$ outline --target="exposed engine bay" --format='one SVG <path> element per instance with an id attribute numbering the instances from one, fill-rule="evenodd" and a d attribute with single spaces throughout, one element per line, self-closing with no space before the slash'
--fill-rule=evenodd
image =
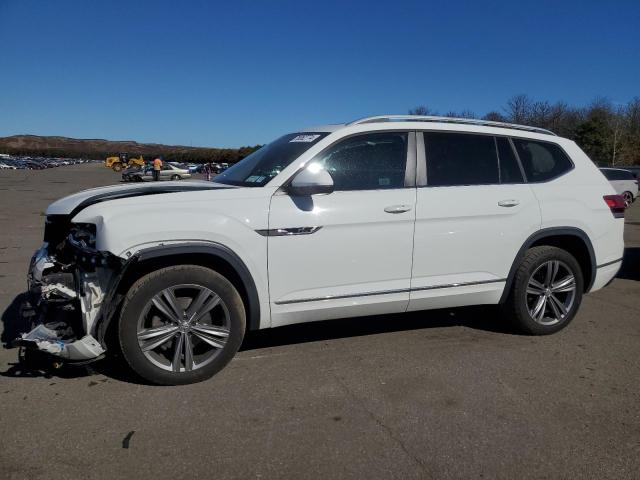
<path id="1" fill-rule="evenodd" d="M 92 224 L 72 224 L 68 215 L 49 215 L 46 220 L 44 242 L 41 248 L 32 257 L 28 275 L 28 303 L 22 307 L 23 317 L 28 317 L 31 330 L 22 334 L 13 344 L 20 346 L 37 349 L 70 362 L 92 361 L 99 358 L 106 352 L 101 335 L 96 335 L 97 324 L 104 311 L 103 307 L 107 294 L 123 264 L 122 260 L 108 253 L 100 252 L 95 249 L 96 226 Z"/>

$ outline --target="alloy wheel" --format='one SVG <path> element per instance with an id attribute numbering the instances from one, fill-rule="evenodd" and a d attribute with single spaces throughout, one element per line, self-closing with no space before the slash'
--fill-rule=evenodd
<path id="1" fill-rule="evenodd" d="M 539 324 L 547 326 L 556 324 L 562 321 L 571 310 L 576 296 L 576 280 L 573 272 L 564 262 L 557 260 L 550 260 L 537 267 L 529 279 L 526 291 L 527 308 L 532 319 Z"/>
<path id="2" fill-rule="evenodd" d="M 625 207 L 629 207 L 633 202 L 633 195 L 629 192 L 624 192 L 623 195 L 624 200 L 625 204 Z"/>
<path id="3" fill-rule="evenodd" d="M 137 334 L 138 344 L 146 358 L 155 365 L 167 371 L 180 372 L 196 370 L 210 363 L 224 349 L 230 333 L 230 317 L 228 308 L 218 295 L 204 286 L 192 284 L 184 284 L 166 288 L 152 297 L 143 310 L 138 322 Z"/>

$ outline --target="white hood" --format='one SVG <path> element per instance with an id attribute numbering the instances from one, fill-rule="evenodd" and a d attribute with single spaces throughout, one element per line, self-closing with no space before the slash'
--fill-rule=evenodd
<path id="1" fill-rule="evenodd" d="M 114 199 L 166 193 L 222 189 L 223 188 L 238 188 L 231 186 L 203 181 L 171 181 L 169 182 L 139 183 L 124 185 L 113 185 L 85 190 L 62 198 L 50 204 L 46 211 L 46 215 L 68 215 L 74 213 L 93 204 Z"/>

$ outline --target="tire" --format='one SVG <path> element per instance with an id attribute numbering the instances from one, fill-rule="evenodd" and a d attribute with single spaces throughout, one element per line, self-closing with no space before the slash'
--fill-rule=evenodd
<path id="1" fill-rule="evenodd" d="M 171 176 L 171 180 L 177 181 L 175 180 L 181 180 L 181 177 L 179 175 L 175 174 Z"/>
<path id="2" fill-rule="evenodd" d="M 551 246 L 540 246 L 529 249 L 525 254 L 515 274 L 510 292 L 502 309 L 504 315 L 520 332 L 531 335 L 545 335 L 554 333 L 566 327 L 574 317 L 581 303 L 584 284 L 583 274 L 577 260 L 567 251 Z M 550 282 L 553 288 L 546 288 Z M 568 277 L 573 276 L 573 283 Z M 551 282 L 547 281 L 550 274 Z"/>
<path id="3" fill-rule="evenodd" d="M 114 163 L 112 167 L 112 168 L 114 172 L 120 172 L 122 169 L 122 165 L 119 163 Z"/>
<path id="4" fill-rule="evenodd" d="M 245 309 L 239 293 L 227 279 L 211 269 L 194 265 L 180 265 L 160 269 L 140 278 L 129 290 L 124 301 L 118 325 L 118 338 L 124 358 L 133 371 L 149 382 L 160 385 L 178 385 L 194 383 L 208 379 L 222 369 L 233 357 L 242 343 L 246 326 Z M 193 305 L 197 302 L 202 294 L 202 308 Z M 172 310 L 172 304 L 177 307 Z"/>
<path id="5" fill-rule="evenodd" d="M 633 203 L 634 199 L 634 197 L 632 193 L 628 191 L 625 191 L 622 195 L 624 199 L 625 203 L 625 206 L 628 207 Z"/>

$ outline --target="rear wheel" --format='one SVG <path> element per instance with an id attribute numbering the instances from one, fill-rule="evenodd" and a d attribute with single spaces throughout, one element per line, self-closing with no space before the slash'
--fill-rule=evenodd
<path id="1" fill-rule="evenodd" d="M 143 277 L 132 286 L 125 299 L 119 325 L 119 338 L 123 354 L 127 362 L 134 371 L 149 382 L 165 385 L 173 385 L 193 383 L 207 379 L 219 371 L 233 358 L 243 339 L 246 323 L 244 306 L 239 294 L 228 280 L 216 272 L 204 267 L 192 265 L 184 265 L 160 269 Z"/>
<path id="2" fill-rule="evenodd" d="M 179 175 L 175 174 L 171 176 L 171 180 L 181 180 L 181 177 Z"/>
<path id="3" fill-rule="evenodd" d="M 627 191 L 623 193 L 624 203 L 625 201 L 625 206 L 628 207 L 633 203 L 634 199 L 633 195 L 631 192 Z"/>
<path id="4" fill-rule="evenodd" d="M 122 169 L 122 165 L 120 163 L 116 162 L 117 163 L 114 163 L 112 167 L 113 171 L 118 172 L 120 172 Z"/>
<path id="5" fill-rule="evenodd" d="M 575 315 L 581 302 L 583 289 L 583 276 L 579 265 L 575 258 L 565 250 L 550 246 L 539 246 L 527 251 L 515 275 L 510 293 L 504 306 L 504 310 L 508 318 L 524 333 L 535 335 L 553 334 L 568 325 Z"/>

